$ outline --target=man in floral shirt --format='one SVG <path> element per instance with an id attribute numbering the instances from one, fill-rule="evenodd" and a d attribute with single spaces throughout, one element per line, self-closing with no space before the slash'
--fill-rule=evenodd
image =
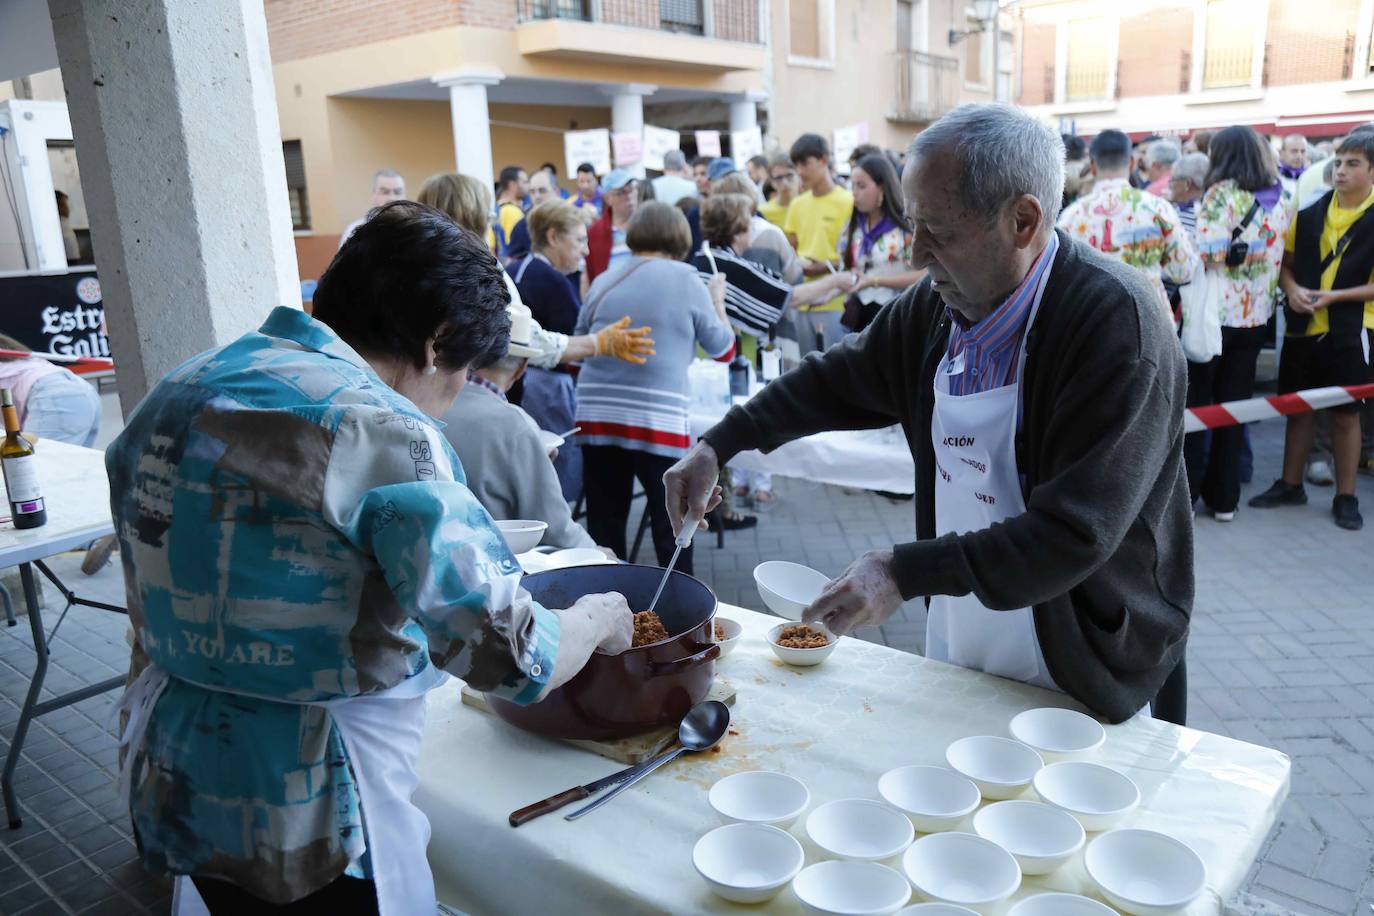
<path id="1" fill-rule="evenodd" d="M 1197 261 L 1195 248 L 1173 206 L 1159 197 L 1131 186 L 1128 179 L 1132 144 L 1127 135 L 1117 130 L 1105 130 L 1095 138 L 1090 146 L 1091 171 L 1095 178 L 1092 189 L 1064 210 L 1058 221 L 1059 228 L 1092 247 L 1145 273 L 1156 290 L 1162 305 L 1172 311 L 1164 286 L 1165 281 L 1180 286 L 1192 280 Z"/>

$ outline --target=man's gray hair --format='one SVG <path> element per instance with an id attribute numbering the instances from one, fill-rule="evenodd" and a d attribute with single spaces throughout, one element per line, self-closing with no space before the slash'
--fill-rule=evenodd
<path id="1" fill-rule="evenodd" d="M 494 362 L 490 367 L 491 371 L 508 375 L 513 375 L 519 372 L 527 363 L 527 357 L 515 356 L 507 354 Z"/>
<path id="2" fill-rule="evenodd" d="M 686 165 L 686 158 L 684 153 L 679 149 L 666 151 L 663 158 L 664 168 L 664 172 L 673 172 L 682 170 Z"/>
<path id="3" fill-rule="evenodd" d="M 379 180 L 383 178 L 390 178 L 404 180 L 402 175 L 395 170 L 388 168 L 384 168 L 377 171 L 373 176 L 372 187 L 375 188 Z"/>
<path id="4" fill-rule="evenodd" d="M 1153 142 L 1148 148 L 1146 156 L 1146 165 L 1153 165 L 1157 164 L 1169 166 L 1179 161 L 1182 155 L 1181 145 L 1177 141 L 1170 139 L 1161 139 Z"/>
<path id="5" fill-rule="evenodd" d="M 1045 220 L 1044 232 L 1052 229 L 1062 204 L 1065 152 L 1062 138 L 1055 130 L 1020 109 L 1001 103 L 968 103 L 955 108 L 914 137 L 908 152 L 910 160 L 946 151 L 952 152 L 960 165 L 959 192 L 964 208 L 991 223 L 1010 202 L 1027 193 L 1039 201 Z"/>
<path id="6" fill-rule="evenodd" d="M 1210 161 L 1207 155 L 1195 152 L 1184 155 L 1176 162 L 1172 171 L 1173 178 L 1188 181 L 1200 190 L 1204 190 L 1206 186 L 1205 178 L 1210 168 Z"/>

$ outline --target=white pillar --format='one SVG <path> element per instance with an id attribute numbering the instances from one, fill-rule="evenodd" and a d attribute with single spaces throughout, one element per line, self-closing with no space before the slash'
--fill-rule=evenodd
<path id="1" fill-rule="evenodd" d="M 729 130 L 733 132 L 753 129 L 758 126 L 757 115 L 757 103 L 766 100 L 767 96 L 763 93 L 750 92 L 729 100 Z"/>
<path id="2" fill-rule="evenodd" d="M 431 77 L 434 83 L 449 90 L 456 163 L 456 171 L 475 178 L 491 187 L 494 182 L 494 172 L 488 104 L 488 87 L 499 83 L 506 77 L 498 70 L 468 69 Z"/>
<path id="3" fill-rule="evenodd" d="M 221 345 L 259 326 L 274 305 L 300 306 L 300 292 L 263 5 L 255 0 L 48 0 L 65 85 L 123 406 L 126 416 L 159 377 L 195 353 Z"/>
<path id="4" fill-rule="evenodd" d="M 626 84 L 605 90 L 612 97 L 612 134 L 630 133 L 642 136 L 644 123 L 643 110 L 643 98 L 654 93 L 658 87 L 648 84 Z M 640 178 L 645 177 L 645 169 L 641 162 L 624 167 Z"/>

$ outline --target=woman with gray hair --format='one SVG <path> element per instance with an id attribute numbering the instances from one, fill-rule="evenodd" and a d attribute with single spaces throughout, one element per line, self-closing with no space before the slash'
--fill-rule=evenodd
<path id="1" fill-rule="evenodd" d="M 1182 411 L 1187 371 L 1171 323 L 1142 274 L 1053 230 L 1064 182 L 1062 140 L 1046 125 L 1011 105 L 975 104 L 959 106 L 915 137 L 902 180 L 907 214 L 913 225 L 912 265 L 929 276 L 891 302 L 865 330 L 806 360 L 726 415 L 664 477 L 674 529 L 706 510 L 721 466 L 742 450 L 769 450 L 822 430 L 878 428 L 901 422 L 915 462 L 916 540 L 863 554 L 829 585 L 802 616 L 840 633 L 885 622 L 907 599 L 928 596 L 927 656 L 1066 692 L 1106 719 L 1118 723 L 1142 711 L 1182 723 L 1187 700 L 1182 664 L 1193 594 L 1192 521 L 1182 459 Z"/>
<path id="2" fill-rule="evenodd" d="M 1206 176 L 1210 169 L 1210 162 L 1207 156 L 1201 153 L 1189 153 L 1181 157 L 1174 167 L 1169 183 L 1170 196 L 1181 222 L 1195 245 L 1197 241 L 1196 228 L 1196 204 L 1201 198 L 1206 187 Z"/>

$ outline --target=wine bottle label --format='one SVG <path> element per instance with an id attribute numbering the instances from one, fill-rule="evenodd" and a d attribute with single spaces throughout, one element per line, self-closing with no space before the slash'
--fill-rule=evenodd
<path id="1" fill-rule="evenodd" d="M 13 503 L 22 503 L 37 502 L 41 504 L 42 499 L 36 464 L 32 455 L 3 458 L 3 469 L 9 500 Z M 35 509 L 19 511 L 38 511 Z"/>

